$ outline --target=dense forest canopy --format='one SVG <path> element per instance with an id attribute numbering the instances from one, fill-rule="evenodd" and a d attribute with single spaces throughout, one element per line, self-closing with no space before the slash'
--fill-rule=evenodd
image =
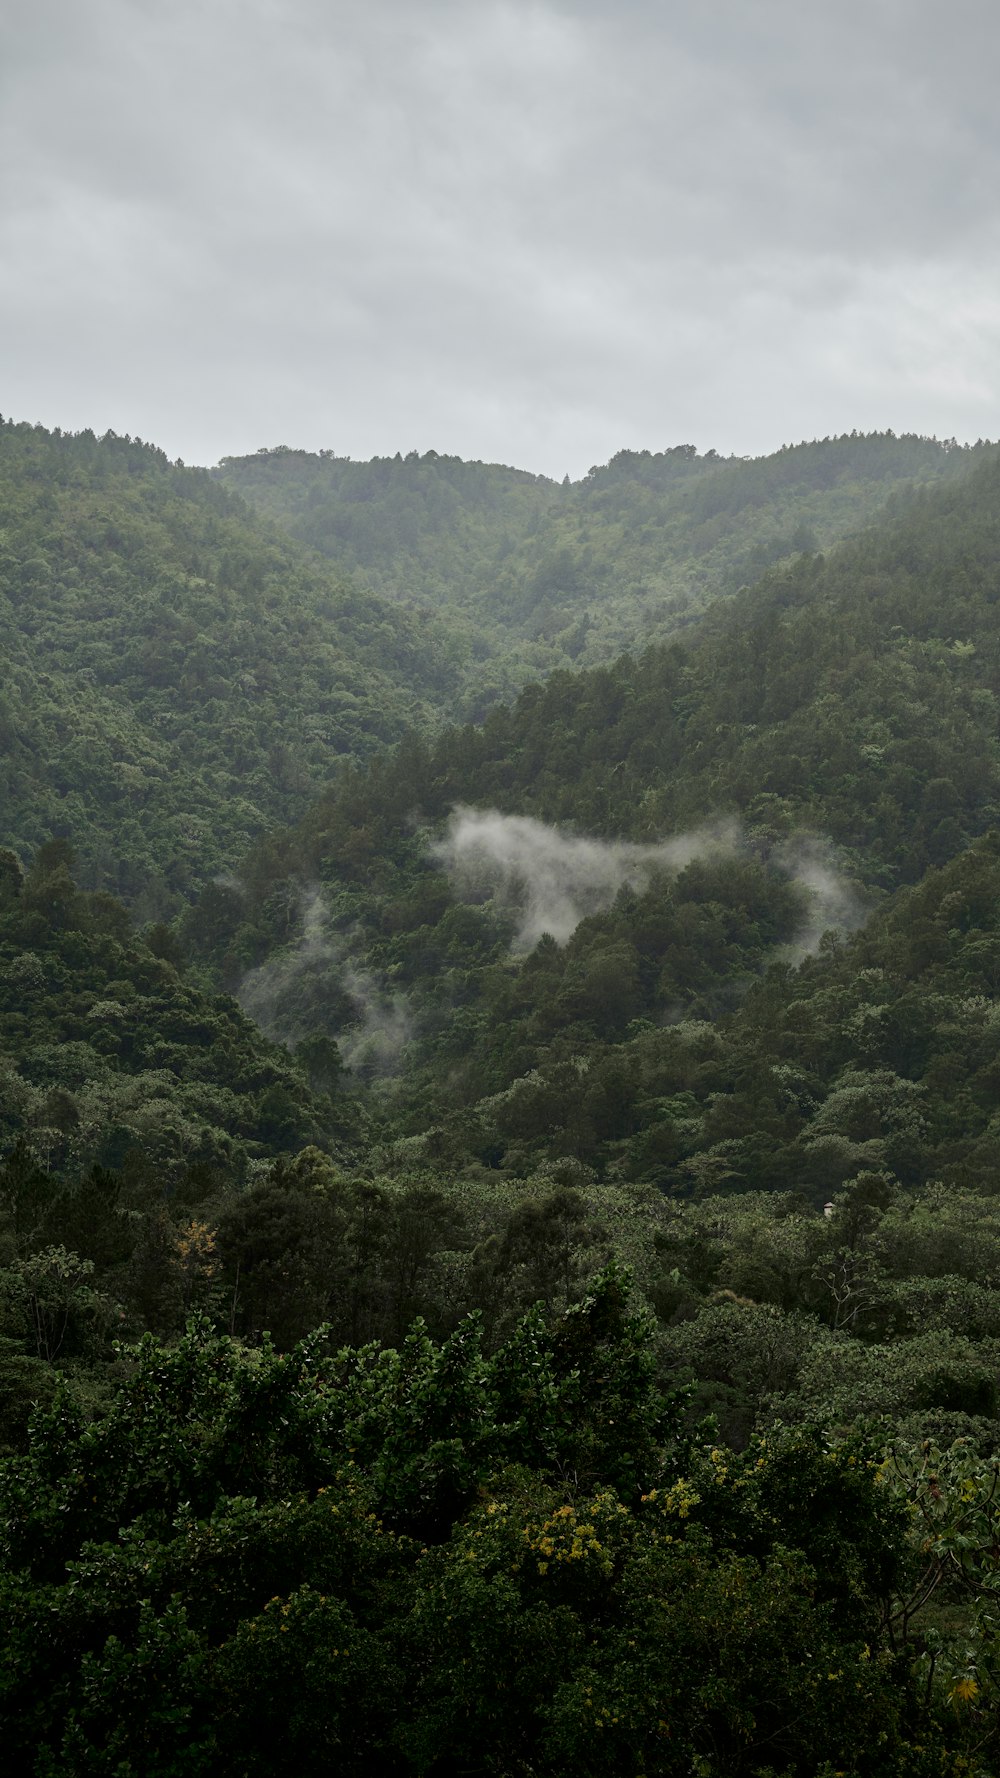
<path id="1" fill-rule="evenodd" d="M 186 938 L 279 1038 L 339 1040 L 371 1070 L 381 1063 L 375 1034 L 397 1030 L 392 1106 L 411 1135 L 489 1099 L 491 1131 L 511 1092 L 523 1119 L 532 1075 L 539 1083 L 538 1138 L 603 1167 L 613 1159 L 605 1140 L 570 1142 L 564 1102 L 577 1096 L 574 1068 L 588 1068 L 588 1107 L 600 1103 L 598 1057 L 617 1073 L 611 1144 L 642 1138 L 646 1119 L 633 1106 L 647 1051 L 654 1082 L 693 1019 L 735 1018 L 753 979 L 816 948 L 824 923 L 849 930 L 888 895 L 954 860 L 998 819 L 997 730 L 998 465 L 994 457 L 962 481 L 921 496 L 882 528 L 825 559 L 806 555 L 712 612 L 688 638 L 586 673 L 558 673 L 482 725 L 405 743 L 391 760 L 346 776 L 294 831 L 254 852 L 220 922 L 218 905 L 187 916 Z M 582 896 L 569 929 L 518 952 L 518 898 L 574 869 L 566 849 L 588 840 L 590 870 L 607 886 L 602 907 Z M 461 835 L 495 849 L 473 889 L 462 881 Z M 543 1089 L 548 1070 L 565 1083 L 553 1102 Z M 513 870 L 513 848 L 530 840 L 535 852 Z M 497 1154 L 495 1130 L 478 1147 Z M 535 910 L 533 938 L 546 930 Z"/>
<path id="2" fill-rule="evenodd" d="M 12 1769 L 46 1778 L 271 1772 L 276 1733 L 294 1770 L 508 1778 L 573 1771 L 687 1778 L 989 1778 L 1000 1750 L 995 1616 L 1000 1586 L 1000 1016 L 1000 455 L 891 433 L 828 439 L 748 462 L 693 450 L 623 451 L 574 485 L 430 453 L 364 463 L 281 449 L 192 471 L 136 440 L 0 425 L 0 1316 L 0 1705 Z"/>
<path id="3" fill-rule="evenodd" d="M 172 913 L 193 887 L 234 863 L 258 834 L 308 804 L 343 759 L 364 755 L 447 708 L 455 679 L 455 644 L 447 634 L 356 590 L 344 577 L 261 521 L 203 471 L 169 463 L 162 451 L 126 437 L 58 434 L 8 421 L 0 425 L 0 590 L 5 643 L 0 689 L 1 783 L 5 842 L 26 855 L 51 836 L 72 839 L 87 886 L 122 894 L 146 917 Z"/>
<path id="4" fill-rule="evenodd" d="M 424 613 L 446 613 L 452 630 L 468 638 L 472 658 L 464 680 L 464 707 L 473 718 L 541 672 L 596 664 L 674 633 L 719 597 L 755 580 L 769 567 L 803 551 L 825 550 L 878 515 L 894 491 L 960 476 L 982 448 L 886 433 L 827 438 L 757 459 L 725 458 L 684 445 L 660 452 L 623 450 L 575 484 L 556 482 L 497 465 L 467 462 L 432 451 L 363 462 L 284 448 L 224 460 L 215 474 L 261 511 L 387 598 Z"/>

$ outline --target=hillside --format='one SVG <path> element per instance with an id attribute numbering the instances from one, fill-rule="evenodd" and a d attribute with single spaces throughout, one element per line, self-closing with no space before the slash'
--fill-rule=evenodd
<path id="1" fill-rule="evenodd" d="M 185 968 L 176 944 L 162 925 L 141 938 L 133 932 L 126 908 L 104 892 L 82 893 L 73 882 L 71 853 L 66 841 L 53 841 L 42 847 L 23 879 L 12 853 L 0 851 L 0 1143 L 27 1142 L 55 1174 L 84 1174 L 92 1167 L 113 1168 L 138 1157 L 167 1186 L 192 1168 L 201 1170 L 202 1190 L 213 1175 L 232 1181 L 245 1180 L 249 1162 L 320 1138 L 328 1141 L 350 1116 L 310 1090 L 305 1066 L 296 1066 L 286 1051 L 267 1042 L 231 999 L 211 994 Z"/>
<path id="2" fill-rule="evenodd" d="M 1000 455 L 963 458 L 922 441 L 842 441 L 753 467 L 675 457 L 619 459 L 574 491 L 502 472 L 494 512 L 476 465 L 456 477 L 484 494 L 476 524 L 457 501 L 436 616 L 355 587 L 211 480 L 132 443 L 6 428 L 7 755 L 0 904 L 0 1702 L 15 1770 L 52 1777 L 272 1771 L 275 1723 L 298 1772 L 725 1773 L 917 1778 L 995 1770 L 1000 1677 L 993 1624 L 1000 1591 L 1000 1215 L 997 1190 L 1000 945 Z M 545 522 L 626 563 L 639 499 L 695 508 L 716 516 L 714 574 L 663 619 L 676 633 L 639 653 L 573 672 L 518 617 L 530 562 L 541 607 L 566 610 L 576 594 L 515 536 L 505 606 L 458 591 L 487 534 L 551 500 Z M 936 476 L 823 555 L 802 537 L 751 587 L 734 584 L 779 511 L 846 512 L 865 456 Z M 476 649 L 494 678 L 546 674 L 479 725 L 432 728 L 432 715 L 474 687 Z M 604 635 L 637 616 L 620 570 Z M 436 519 L 415 527 L 430 573 Z"/>
<path id="3" fill-rule="evenodd" d="M 410 1131 L 435 1103 L 503 1091 L 550 1052 L 567 1059 L 623 1037 L 633 1021 L 718 1016 L 785 945 L 804 953 L 807 927 L 858 922 L 881 896 L 947 862 L 1000 817 L 997 739 L 1000 468 L 994 456 L 964 478 L 914 498 L 900 515 L 825 558 L 802 556 L 712 612 L 680 642 L 582 674 L 558 673 L 476 729 L 450 730 L 431 743 L 407 742 L 391 761 L 343 780 L 292 833 L 257 850 L 242 876 L 247 899 L 233 901 L 221 923 L 191 914 L 188 937 L 276 1033 L 299 1040 L 313 1025 L 347 1045 L 370 1069 L 393 1068 L 393 1042 L 412 1086 Z M 532 907 L 533 883 L 569 883 L 570 915 Z"/>
<path id="4" fill-rule="evenodd" d="M 10 422 L 0 425 L 0 613 L 4 634 L 0 705 L 0 798 L 4 841 L 25 857 L 53 835 L 72 839 L 85 886 L 124 894 L 148 919 L 173 911 L 195 886 L 228 867 L 264 829 L 303 810 L 343 761 L 392 742 L 410 725 L 430 723 L 454 694 L 454 643 L 445 633 L 364 592 L 244 507 L 202 471 L 171 465 L 161 451 L 129 439 L 60 434 Z"/>
<path id="5" fill-rule="evenodd" d="M 364 462 L 283 448 L 225 460 L 214 474 L 262 512 L 394 601 L 427 613 L 442 613 L 467 639 L 473 655 L 464 682 L 465 710 L 474 718 L 530 678 L 560 667 L 593 665 L 672 634 L 712 603 L 791 555 L 826 550 L 879 515 L 894 491 L 963 474 L 977 452 L 932 440 L 884 434 L 835 438 L 792 447 L 760 460 L 725 459 L 684 446 L 658 453 L 624 450 L 576 484 L 560 484 L 512 469 L 428 453 Z"/>
<path id="6" fill-rule="evenodd" d="M 299 816 L 341 768 L 464 709 L 481 709 L 525 681 L 639 639 L 650 625 L 670 630 L 771 555 L 822 541 L 862 522 L 904 478 L 951 479 L 969 455 L 923 440 L 840 440 L 744 465 L 674 451 L 658 457 L 626 453 L 573 489 L 514 472 L 436 457 L 367 466 L 277 452 L 226 469 L 226 478 L 268 509 L 256 518 L 211 475 L 169 463 L 161 451 L 129 439 L 70 436 L 6 422 L 0 429 L 0 582 L 6 643 L 0 698 L 0 790 L 5 812 L 3 839 L 24 858 L 53 835 L 72 840 L 82 885 L 123 895 L 143 919 L 168 916 L 205 881 L 229 870 L 256 837 Z M 594 599 L 600 609 L 593 650 L 552 641 L 565 617 L 586 628 Z M 583 578 L 563 574 L 568 557 L 591 564 Z M 337 541 L 338 567 L 316 553 Z M 637 605 L 633 588 L 656 570 Z M 288 522 L 309 547 L 287 538 Z"/>

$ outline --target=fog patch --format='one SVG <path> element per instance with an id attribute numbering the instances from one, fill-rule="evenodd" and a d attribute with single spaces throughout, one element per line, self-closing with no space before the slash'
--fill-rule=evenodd
<path id="1" fill-rule="evenodd" d="M 609 841 L 566 833 L 533 817 L 504 815 L 495 810 L 478 810 L 459 805 L 452 812 L 445 837 L 431 846 L 434 856 L 441 861 L 461 893 L 492 893 L 513 909 L 517 923 L 514 950 L 528 953 L 546 932 L 564 946 L 583 918 L 609 910 L 623 887 L 643 893 L 658 873 L 677 874 L 696 858 L 736 854 L 742 847 L 741 829 L 735 820 L 709 824 L 656 844 Z"/>
<path id="2" fill-rule="evenodd" d="M 245 900 L 247 892 L 245 883 L 232 871 L 225 871 L 214 874 L 211 879 L 212 884 L 216 887 L 228 890 L 238 896 L 240 900 Z"/>
<path id="3" fill-rule="evenodd" d="M 381 988 L 370 973 L 353 964 L 348 964 L 343 968 L 342 979 L 346 991 L 359 1011 L 359 1022 L 338 1035 L 337 1042 L 345 1064 L 368 1075 L 385 1076 L 398 1072 L 404 1048 L 413 1036 L 413 1021 L 407 1005 L 399 995 Z"/>
<path id="4" fill-rule="evenodd" d="M 817 836 L 802 836 L 789 838 L 774 856 L 774 861 L 806 895 L 807 913 L 802 925 L 789 943 L 781 947 L 781 955 L 787 961 L 797 965 L 807 957 L 818 953 L 823 935 L 828 932 L 847 933 L 855 931 L 864 923 L 868 911 L 856 888 L 839 867 L 832 843 Z"/>
<path id="5" fill-rule="evenodd" d="M 241 1007 L 269 1037 L 292 1049 L 303 1038 L 320 1034 L 334 1038 L 346 1066 L 359 1069 L 370 1076 L 396 1073 L 404 1047 L 412 1035 L 412 1018 L 402 997 L 383 988 L 372 974 L 349 957 L 349 939 L 328 931 L 328 912 L 321 889 L 314 887 L 301 891 L 297 939 L 246 974 L 238 986 L 235 996 Z"/>
<path id="6" fill-rule="evenodd" d="M 324 908 L 320 891 L 302 890 L 298 914 L 299 936 L 290 948 L 271 955 L 259 966 L 247 972 L 235 989 L 235 997 L 244 1012 L 255 1021 L 268 1037 L 290 1046 L 308 1034 L 300 990 L 304 978 L 323 970 L 333 959 L 335 950 L 323 932 Z"/>
<path id="7" fill-rule="evenodd" d="M 644 893 L 658 874 L 676 875 L 696 859 L 746 855 L 750 852 L 737 819 L 713 820 L 657 843 L 639 844 L 570 833 L 532 817 L 510 815 L 458 805 L 452 811 L 444 838 L 431 845 L 432 854 L 445 867 L 459 894 L 469 897 L 492 895 L 513 913 L 517 925 L 512 949 L 521 954 L 531 951 L 546 932 L 564 946 L 583 918 L 609 910 L 623 887 Z M 856 889 L 839 866 L 833 843 L 814 835 L 792 836 L 772 857 L 771 864 L 789 877 L 804 894 L 806 909 L 804 921 L 780 954 L 794 964 L 817 952 L 825 931 L 852 932 L 862 925 L 868 911 Z"/>

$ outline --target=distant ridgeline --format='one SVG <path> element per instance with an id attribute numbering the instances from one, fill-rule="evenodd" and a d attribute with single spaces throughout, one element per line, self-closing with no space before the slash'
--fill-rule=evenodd
<path id="1" fill-rule="evenodd" d="M 51 836 L 71 839 L 82 884 L 123 895 L 142 919 L 167 917 L 205 881 L 228 870 L 262 833 L 298 817 L 339 770 L 447 717 L 478 713 L 556 667 L 605 658 L 653 634 L 666 634 L 775 559 L 826 545 L 867 520 L 900 483 L 952 479 L 974 454 L 936 442 L 879 435 L 798 447 L 755 462 L 725 461 L 683 447 L 656 455 L 624 452 L 573 488 L 519 472 L 433 456 L 360 464 L 290 452 L 265 453 L 210 473 L 169 463 L 163 452 L 136 440 L 0 422 L 0 609 L 6 642 L 0 676 L 0 839 L 27 860 Z M 235 488 L 268 510 L 257 517 L 227 489 Z"/>
<path id="2" fill-rule="evenodd" d="M 363 461 L 282 448 L 224 460 L 215 474 L 265 514 L 394 601 L 424 612 L 446 613 L 472 649 L 464 683 L 465 712 L 475 718 L 526 680 L 562 666 L 588 666 L 672 633 L 711 603 L 792 555 L 826 549 L 877 517 L 895 488 L 907 483 L 927 483 L 961 474 L 980 449 L 889 433 L 845 436 L 792 447 L 760 459 L 725 459 L 687 445 L 657 453 L 624 450 L 574 484 L 430 452 Z"/>

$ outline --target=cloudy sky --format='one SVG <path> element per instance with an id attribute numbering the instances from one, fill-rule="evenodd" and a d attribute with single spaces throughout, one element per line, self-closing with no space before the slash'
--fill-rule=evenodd
<path id="1" fill-rule="evenodd" d="M 744 454 L 855 427 L 1000 437 L 1000 9 L 990 0 L 497 0 L 11 0 L 0 22 L 0 411 L 17 419 L 138 434 L 193 463 L 285 442 L 359 457 L 430 448 L 575 477 L 622 446 L 657 449 L 683 442 Z"/>

